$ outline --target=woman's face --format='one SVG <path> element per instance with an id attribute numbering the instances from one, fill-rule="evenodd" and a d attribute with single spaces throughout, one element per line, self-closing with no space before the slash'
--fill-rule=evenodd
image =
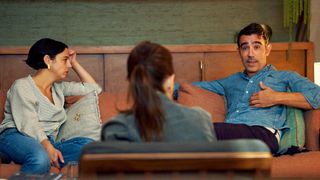
<path id="1" fill-rule="evenodd" d="M 62 79 L 66 78 L 69 71 L 69 69 L 71 66 L 69 58 L 69 52 L 68 48 L 64 48 L 66 49 L 62 52 L 56 55 L 56 57 L 52 60 L 51 65 L 51 69 L 50 69 L 57 77 L 57 79 Z"/>

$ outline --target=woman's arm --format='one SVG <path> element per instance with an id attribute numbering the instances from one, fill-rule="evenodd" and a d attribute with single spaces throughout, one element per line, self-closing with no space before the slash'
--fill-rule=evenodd
<path id="1" fill-rule="evenodd" d="M 76 58 L 76 52 L 73 50 L 69 49 L 70 62 L 73 69 L 77 74 L 82 82 L 97 84 L 93 77 L 82 67 L 79 63 Z"/>
<path id="2" fill-rule="evenodd" d="M 62 153 L 53 146 L 48 139 L 44 139 L 46 140 L 41 141 L 41 143 L 44 148 L 47 152 L 50 160 L 51 165 L 56 167 L 60 169 L 59 160 L 63 163 L 64 163 L 64 159 Z"/>

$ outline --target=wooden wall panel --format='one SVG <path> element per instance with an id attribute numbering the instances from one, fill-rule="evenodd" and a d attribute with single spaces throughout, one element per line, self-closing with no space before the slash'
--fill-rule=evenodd
<path id="1" fill-rule="evenodd" d="M 0 58 L 0 89 L 8 89 L 16 79 L 21 78 L 33 73 L 35 71 L 27 65 L 26 64 L 23 60 L 27 58 L 27 56 L 25 55 L 1 55 Z"/>
<path id="2" fill-rule="evenodd" d="M 205 80 L 209 81 L 218 79 L 226 77 L 231 74 L 243 71 L 243 66 L 239 54 L 236 52 L 226 52 L 222 53 L 206 53 L 205 60 Z M 287 51 L 272 51 L 267 59 L 267 63 L 272 65 L 276 67 L 276 69 L 281 70 L 286 70 L 295 71 L 303 76 L 307 76 L 306 68 L 306 61 L 301 61 L 301 59 L 305 59 L 306 54 L 304 50 L 292 50 L 289 56 Z"/>
<path id="3" fill-rule="evenodd" d="M 185 82 L 193 82 L 203 79 L 208 81 L 223 78 L 229 75 L 244 70 L 239 56 L 235 44 L 188 44 L 186 45 L 169 45 L 165 46 L 173 53 L 173 60 L 176 76 L 176 82 L 180 83 Z M 133 47 L 131 46 L 95 46 L 91 47 L 73 47 L 77 51 L 80 63 L 90 72 L 101 86 L 108 92 L 126 92 L 128 87 L 126 76 L 126 65 L 127 57 Z M 297 42 L 293 43 L 273 43 L 272 51 L 267 62 L 273 64 L 278 70 L 288 70 L 295 71 L 313 81 L 313 73 L 314 54 L 312 42 Z M 33 71 L 21 60 L 26 58 L 26 54 L 28 53 L 29 47 L 0 47 L 0 89 L 7 89 L 15 79 L 23 77 Z M 71 70 L 69 76 L 66 80 L 79 80 Z M 199 70 L 199 62 L 203 62 L 204 71 Z M 288 57 L 288 50 L 292 52 Z"/>
<path id="4" fill-rule="evenodd" d="M 179 83 L 200 81 L 201 80 L 200 61 L 203 61 L 204 57 L 204 53 L 173 53 L 173 64 L 176 77 L 175 81 Z"/>
<path id="5" fill-rule="evenodd" d="M 272 64 L 273 65 L 279 70 L 287 70 L 294 71 L 298 73 L 303 76 L 307 76 L 306 67 L 306 61 L 301 61 L 301 59 L 305 59 L 305 57 L 306 55 L 304 50 L 295 50 L 290 52 L 292 53 L 289 55 L 287 51 L 275 51 L 271 52 L 268 58 L 268 63 Z"/>
<path id="6" fill-rule="evenodd" d="M 127 92 L 128 87 L 128 83 L 126 78 L 127 74 L 126 66 L 127 58 L 128 54 L 111 54 L 105 56 L 105 87 L 105 91 L 112 92 Z"/>
<path id="7" fill-rule="evenodd" d="M 219 79 L 224 78 L 232 74 L 243 70 L 243 67 L 238 53 L 236 52 L 221 52 L 217 53 L 206 53 L 205 56 L 205 70 L 204 68 L 205 79 L 203 80 L 210 81 Z"/>

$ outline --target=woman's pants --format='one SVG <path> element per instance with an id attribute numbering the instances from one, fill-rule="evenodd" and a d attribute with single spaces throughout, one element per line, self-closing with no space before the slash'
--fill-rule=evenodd
<path id="1" fill-rule="evenodd" d="M 49 157 L 46 151 L 40 143 L 33 138 L 24 134 L 20 132 L 15 128 L 10 128 L 3 131 L 0 135 L 0 151 L 7 156 L 14 162 L 22 165 L 20 171 L 24 173 L 33 174 L 38 174 L 49 173 L 51 166 Z M 79 161 L 80 157 L 81 149 L 85 144 L 87 144 L 94 141 L 89 138 L 79 137 L 68 140 L 61 142 L 54 142 L 53 138 L 49 136 L 48 138 L 54 147 L 61 152 L 64 158 L 64 163 L 60 162 L 60 167 L 62 167 L 71 161 Z"/>

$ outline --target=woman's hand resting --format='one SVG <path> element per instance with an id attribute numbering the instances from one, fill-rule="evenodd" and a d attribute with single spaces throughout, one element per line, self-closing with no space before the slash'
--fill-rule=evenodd
<path id="1" fill-rule="evenodd" d="M 45 147 L 43 148 L 47 151 L 50 161 L 51 165 L 60 169 L 59 161 L 60 159 L 60 162 L 64 163 L 64 159 L 62 153 L 60 151 L 53 147 L 53 146 L 47 139 L 45 140 L 44 140 L 40 143 Z"/>

